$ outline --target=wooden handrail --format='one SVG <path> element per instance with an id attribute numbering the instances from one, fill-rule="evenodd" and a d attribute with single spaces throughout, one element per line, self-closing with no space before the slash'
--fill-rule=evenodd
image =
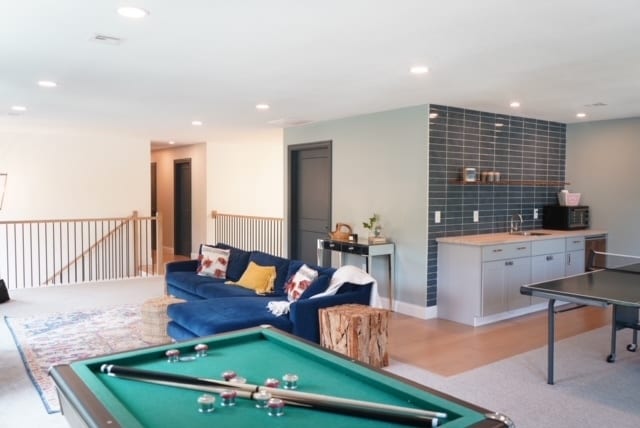
<path id="1" fill-rule="evenodd" d="M 250 219 L 265 220 L 282 220 L 282 218 L 280 217 L 274 217 L 254 216 L 244 215 L 232 214 L 220 213 L 215 210 L 214 209 L 211 213 L 211 219 L 215 219 L 219 216 L 226 216 L 236 218 Z"/>
<path id="2" fill-rule="evenodd" d="M 127 221 L 131 219 L 131 215 L 127 217 L 120 217 L 98 218 L 88 218 L 66 219 L 55 219 L 33 220 L 18 220 L 0 221 L 0 224 L 5 224 L 9 225 L 16 224 L 25 224 L 48 223 L 63 223 L 80 222 L 103 221 Z M 137 217 L 137 219 L 142 220 L 152 220 L 156 218 L 152 216 L 146 217 Z"/>

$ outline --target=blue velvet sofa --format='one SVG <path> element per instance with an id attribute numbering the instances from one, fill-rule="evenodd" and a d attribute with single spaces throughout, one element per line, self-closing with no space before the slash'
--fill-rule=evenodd
<path id="1" fill-rule="evenodd" d="M 314 298 L 310 297 L 326 290 L 336 269 L 310 266 L 318 271 L 318 277 L 297 301 L 290 303 L 288 314 L 276 316 L 266 307 L 270 301 L 287 301 L 285 282 L 303 265 L 303 261 L 286 259 L 258 251 L 246 251 L 219 243 L 215 247 L 230 250 L 225 279 L 220 279 L 198 275 L 197 271 L 199 264 L 198 260 L 179 261 L 166 264 L 166 278 L 167 293 L 187 301 L 169 306 L 167 312 L 170 319 L 167 329 L 169 336 L 175 340 L 182 340 L 267 324 L 319 344 L 319 328 L 318 309 L 349 303 L 369 305 L 372 284 L 359 285 L 346 283 L 333 295 Z M 236 285 L 226 283 L 226 281 L 238 281 L 251 260 L 261 266 L 276 266 L 276 278 L 273 292 L 266 295 L 259 295 L 253 290 Z"/>

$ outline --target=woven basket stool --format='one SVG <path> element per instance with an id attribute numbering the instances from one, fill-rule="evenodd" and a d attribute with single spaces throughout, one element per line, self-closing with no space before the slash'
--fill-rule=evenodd
<path id="1" fill-rule="evenodd" d="M 169 343 L 172 339 L 166 334 L 167 325 L 170 320 L 167 314 L 167 307 L 171 304 L 186 301 L 172 296 L 163 296 L 148 300 L 143 304 L 141 313 L 142 317 L 142 339 L 146 342 L 157 344 Z"/>

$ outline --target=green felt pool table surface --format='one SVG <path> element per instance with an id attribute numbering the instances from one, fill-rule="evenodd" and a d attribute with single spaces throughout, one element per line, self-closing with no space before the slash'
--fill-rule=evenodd
<path id="1" fill-rule="evenodd" d="M 299 391 L 443 412 L 447 413 L 447 419 L 439 420 L 438 426 L 451 427 L 502 427 L 504 423 L 485 417 L 491 412 L 396 376 L 350 360 L 339 355 L 271 328 L 256 328 L 166 345 L 147 348 L 84 360 L 52 368 L 50 373 L 58 389 L 63 412 L 72 426 L 145 427 L 253 427 L 257 426 L 280 427 L 324 426 L 339 427 L 388 427 L 393 425 L 388 422 L 291 406 L 285 407 L 285 415 L 280 417 L 269 416 L 265 410 L 256 408 L 254 402 L 239 397 L 235 407 L 220 407 L 216 396 L 216 411 L 207 414 L 198 412 L 197 399 L 203 392 L 146 383 L 110 376 L 100 372 L 100 368 L 104 363 L 183 375 L 219 379 L 224 371 L 232 370 L 252 384 L 262 385 L 266 378 L 281 378 L 284 373 L 296 373 L 299 377 Z M 208 356 L 192 360 L 168 364 L 165 353 L 168 349 L 179 349 L 182 355 L 193 354 L 194 344 L 204 343 L 209 346 Z"/>

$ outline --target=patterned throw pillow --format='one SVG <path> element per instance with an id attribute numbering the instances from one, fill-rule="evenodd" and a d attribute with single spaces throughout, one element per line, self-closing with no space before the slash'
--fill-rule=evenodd
<path id="1" fill-rule="evenodd" d="M 294 275 L 291 276 L 285 285 L 285 289 L 289 301 L 292 302 L 298 300 L 305 290 L 307 290 L 311 284 L 318 276 L 318 272 L 305 264 L 303 264 Z"/>
<path id="2" fill-rule="evenodd" d="M 226 276 L 226 272 L 229 258 L 230 250 L 226 250 L 209 246 L 202 245 L 201 249 L 201 253 L 199 256 L 200 263 L 197 271 L 198 275 L 224 279 Z"/>

